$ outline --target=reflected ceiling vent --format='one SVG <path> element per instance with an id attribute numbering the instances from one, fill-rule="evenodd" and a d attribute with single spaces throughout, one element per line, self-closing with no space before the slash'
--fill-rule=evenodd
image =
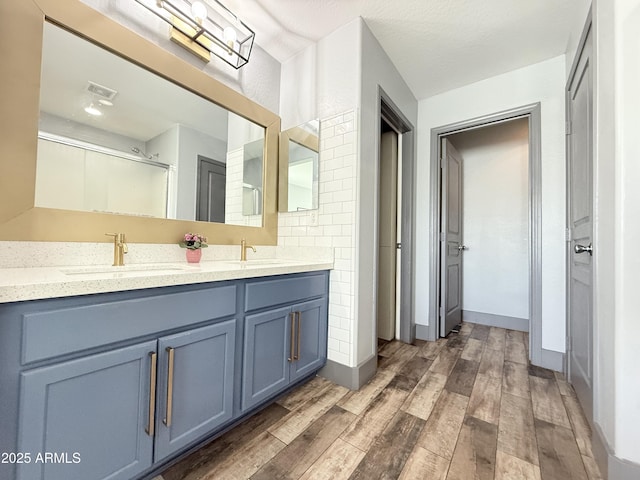
<path id="1" fill-rule="evenodd" d="M 117 91 L 105 86 L 96 83 L 88 80 L 87 91 L 96 96 L 107 100 L 111 102 L 116 95 L 117 95 Z"/>

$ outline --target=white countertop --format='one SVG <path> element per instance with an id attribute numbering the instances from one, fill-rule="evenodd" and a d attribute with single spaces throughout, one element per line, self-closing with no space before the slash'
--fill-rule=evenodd
<path id="1" fill-rule="evenodd" d="M 333 263 L 325 260 L 310 261 L 292 260 L 278 258 L 253 260 L 245 262 L 227 260 L 207 261 L 197 264 L 177 263 L 131 264 L 123 267 L 99 266 L 8 268 L 0 269 L 0 303 L 5 303 L 21 301 L 143 289 L 149 288 L 210 282 L 333 269 Z"/>

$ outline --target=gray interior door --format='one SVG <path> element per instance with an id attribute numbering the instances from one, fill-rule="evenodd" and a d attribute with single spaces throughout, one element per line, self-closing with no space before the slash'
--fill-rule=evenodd
<path id="1" fill-rule="evenodd" d="M 196 221 L 204 221 L 224 223 L 225 219 L 226 172 L 226 164 L 198 155 L 198 174 L 196 216 Z"/>
<path id="2" fill-rule="evenodd" d="M 441 216 L 440 253 L 441 257 L 440 306 L 440 336 L 444 337 L 457 325 L 462 322 L 462 255 L 463 251 L 462 240 L 462 176 L 463 162 L 461 156 L 447 139 L 443 139 L 442 144 L 441 179 Z"/>
<path id="3" fill-rule="evenodd" d="M 575 390 L 588 418 L 592 418 L 592 366 L 593 344 L 592 301 L 592 270 L 593 266 L 592 235 L 592 207 L 593 203 L 592 184 L 592 77 L 591 64 L 592 44 L 590 31 L 580 55 L 576 70 L 569 83 L 568 98 L 568 112 L 569 122 L 568 141 L 569 158 L 568 169 L 569 194 L 568 219 L 570 231 L 569 272 L 569 280 L 568 360 L 569 379 Z"/>

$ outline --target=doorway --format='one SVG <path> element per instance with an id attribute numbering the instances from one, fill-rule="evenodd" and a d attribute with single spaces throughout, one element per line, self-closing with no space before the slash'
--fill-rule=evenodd
<path id="1" fill-rule="evenodd" d="M 395 339 L 411 344 L 415 340 L 414 299 L 414 231 L 415 151 L 413 127 L 400 110 L 383 90 L 379 88 L 380 109 L 379 114 L 378 163 L 377 205 L 372 206 L 376 211 L 376 259 L 375 279 L 377 303 L 376 326 L 373 340 L 375 346 L 376 338 Z M 378 320 L 379 316 L 384 317 L 385 333 L 378 329 Z M 391 152 L 387 159 L 382 159 L 382 148 Z M 380 228 L 386 232 L 386 239 L 380 240 Z M 389 178 L 388 168 L 395 172 L 396 178 Z M 380 305 L 381 295 L 385 297 L 386 304 Z"/>
<path id="2" fill-rule="evenodd" d="M 379 339 L 390 341 L 399 336 L 399 311 L 396 300 L 399 296 L 400 285 L 397 279 L 397 267 L 399 263 L 399 251 L 398 247 L 401 243 L 398 231 L 398 216 L 399 197 L 401 198 L 402 186 L 399 182 L 399 135 L 383 118 L 381 123 L 379 177 L 378 246 L 378 284 L 377 307 L 377 335 Z"/>
<path id="3" fill-rule="evenodd" d="M 441 250 L 441 292 L 440 305 L 444 307 L 440 320 L 440 337 L 445 336 L 463 321 L 528 332 L 529 328 L 528 195 L 528 174 L 529 120 L 527 116 L 453 134 L 442 138 L 442 164 L 441 231 L 445 236 Z"/>
<path id="4" fill-rule="evenodd" d="M 441 336 L 440 320 L 441 314 L 441 273 L 440 262 L 443 246 L 441 239 L 441 210 L 443 187 L 441 180 L 442 139 L 453 134 L 473 130 L 522 118 L 528 119 L 529 150 L 528 155 L 528 196 L 527 200 L 528 228 L 528 254 L 529 270 L 528 287 L 529 351 L 532 362 L 539 365 L 542 357 L 541 318 L 541 215 L 541 184 L 540 167 L 541 163 L 540 142 L 540 104 L 536 103 L 518 108 L 452 124 L 432 129 L 431 134 L 431 202 L 430 225 L 431 233 L 429 282 L 437 288 L 430 288 L 429 324 L 427 331 L 428 340 L 435 340 Z M 459 246 L 465 245 L 460 241 Z"/>

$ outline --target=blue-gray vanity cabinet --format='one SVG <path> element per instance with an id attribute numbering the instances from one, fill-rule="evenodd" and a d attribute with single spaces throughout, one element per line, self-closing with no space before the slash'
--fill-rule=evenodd
<path id="1" fill-rule="evenodd" d="M 291 308 L 287 307 L 247 316 L 245 320 L 245 332 L 242 387 L 242 409 L 245 410 L 272 396 L 289 385 L 289 358 L 291 335 Z"/>
<path id="2" fill-rule="evenodd" d="M 18 465 L 18 480 L 49 480 L 94 479 L 128 480 L 151 466 L 153 458 L 153 437 L 144 432 L 149 429 L 149 420 L 154 413 L 150 410 L 150 379 L 156 347 L 155 340 L 23 372 L 21 376 L 20 430 L 17 451 L 30 455 L 30 462 Z M 54 453 L 60 455 L 57 459 L 43 457 Z"/>
<path id="3" fill-rule="evenodd" d="M 326 362 L 327 330 L 328 272 L 324 271 L 144 290 L 0 304 L 0 451 L 31 454 L 29 463 L 0 465 L 0 477 L 21 480 L 127 480 L 153 477 L 182 454 L 215 437 L 296 384 L 312 377 Z"/>
<path id="4" fill-rule="evenodd" d="M 327 297 L 246 316 L 245 321 L 245 332 L 242 395 L 242 409 L 246 410 L 279 393 L 296 381 L 312 374 L 323 366 L 326 359 L 327 327 Z"/>
<path id="5" fill-rule="evenodd" d="M 234 319 L 162 338 L 158 342 L 159 357 L 159 368 L 155 452 L 154 461 L 158 462 L 212 431 L 232 418 L 233 408 L 234 366 L 236 321 Z"/>
<path id="6" fill-rule="evenodd" d="M 327 348 L 327 299 L 319 299 L 302 303 L 292 307 L 294 320 L 297 320 L 294 330 L 296 336 L 295 359 L 291 363 L 291 382 L 302 378 L 323 367 L 326 360 Z"/>

